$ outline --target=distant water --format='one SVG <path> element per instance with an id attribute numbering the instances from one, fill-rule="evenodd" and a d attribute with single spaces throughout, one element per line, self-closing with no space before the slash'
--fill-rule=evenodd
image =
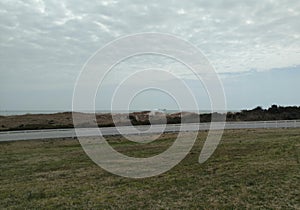
<path id="1" fill-rule="evenodd" d="M 49 114 L 61 112 L 66 112 L 63 110 L 5 110 L 1 110 L 0 113 L 0 115 L 5 116 L 17 115 L 34 114 Z"/>
<path id="2" fill-rule="evenodd" d="M 0 115 L 3 116 L 21 115 L 30 114 L 49 114 L 65 112 L 72 112 L 69 110 L 0 110 Z M 162 111 L 168 114 L 170 114 L 180 112 L 180 110 L 161 110 L 157 109 L 159 110 L 128 110 L 130 111 L 118 110 L 112 112 L 115 113 L 125 113 L 132 112 L 151 111 Z M 191 112 L 203 114 L 204 113 L 211 113 L 211 110 L 202 110 L 198 111 L 190 110 L 186 110 L 186 112 Z M 108 110 L 96 110 L 96 113 L 109 113 L 112 111 Z M 80 112 L 89 113 L 93 113 L 93 111 L 82 111 Z M 230 110 L 228 111 L 235 112 L 236 112 L 236 110 Z M 225 111 L 221 111 L 219 112 L 223 112 Z"/>

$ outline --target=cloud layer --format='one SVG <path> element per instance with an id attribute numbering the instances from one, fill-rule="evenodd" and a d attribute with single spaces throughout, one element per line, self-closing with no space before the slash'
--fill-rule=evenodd
<path id="1" fill-rule="evenodd" d="M 300 64 L 300 0 L 271 0 L 261 1 L 257 0 L 249 1 L 222 0 L 208 1 L 176 1 L 172 0 L 160 1 L 138 1 L 126 0 L 120 1 L 110 0 L 102 1 L 30 0 L 26 1 L 18 0 L 2 0 L 0 4 L 0 69 L 1 73 L 0 82 L 2 89 L 27 90 L 71 89 L 82 66 L 93 53 L 108 42 L 125 35 L 143 32 L 156 32 L 169 33 L 183 38 L 195 45 L 203 52 L 220 73 L 229 72 L 244 72 L 254 69 L 260 71 L 275 68 L 292 67 Z"/>

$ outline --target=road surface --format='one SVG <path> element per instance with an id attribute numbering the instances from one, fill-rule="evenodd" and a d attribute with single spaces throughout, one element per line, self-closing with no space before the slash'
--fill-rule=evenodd
<path id="1" fill-rule="evenodd" d="M 100 134 L 98 128 L 80 128 L 77 132 L 73 129 L 56 129 L 36 130 L 14 131 L 0 132 L 0 142 L 8 141 L 27 140 L 37 139 L 60 138 L 72 137 L 81 136 L 96 136 Z M 111 127 L 100 128 L 102 136 L 117 135 L 123 134 L 127 135 L 159 133 L 162 131 L 167 132 L 190 131 L 195 131 L 208 130 L 212 124 L 209 123 L 191 123 L 187 124 L 182 124 L 154 125 L 150 126 L 146 125 L 131 127 L 133 126 Z M 282 121 L 256 121 L 234 122 L 227 122 L 224 129 L 234 129 L 269 128 L 293 128 L 300 127 L 300 120 L 286 120 Z M 215 123 L 216 127 L 213 129 L 222 129 L 222 124 Z"/>

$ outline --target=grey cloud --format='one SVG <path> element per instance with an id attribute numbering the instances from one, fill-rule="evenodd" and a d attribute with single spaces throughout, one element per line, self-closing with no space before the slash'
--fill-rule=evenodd
<path id="1" fill-rule="evenodd" d="M 167 0 L 163 1 L 134 1 L 130 0 L 116 1 L 84 1 L 80 0 L 66 1 L 46 0 L 15 1 L 2 0 L 0 4 L 0 56 L 1 88 L 16 86 L 20 89 L 27 87 L 26 81 L 38 85 L 36 81 L 43 80 L 43 84 L 53 84 L 59 82 L 71 89 L 81 68 L 88 58 L 98 49 L 118 37 L 135 33 L 152 31 L 173 34 L 183 38 L 200 48 L 219 72 L 239 72 L 251 69 L 265 70 L 273 68 L 291 66 L 299 64 L 300 54 L 300 1 L 294 0 L 261 1 L 257 0 L 250 1 L 246 0 L 182 1 Z"/>

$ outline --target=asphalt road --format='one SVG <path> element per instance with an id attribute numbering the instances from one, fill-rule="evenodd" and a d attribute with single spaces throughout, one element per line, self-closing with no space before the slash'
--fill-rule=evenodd
<path id="1" fill-rule="evenodd" d="M 190 123 L 188 124 L 175 124 L 163 125 L 141 126 L 134 126 L 110 127 L 100 128 L 101 135 L 105 136 L 114 135 L 135 135 L 152 134 L 164 132 L 192 131 L 209 130 L 211 123 Z M 76 131 L 73 129 L 57 129 L 35 130 L 16 131 L 0 132 L 0 142 L 9 141 L 26 140 L 39 139 L 58 138 L 82 136 L 95 136 L 100 135 L 99 128 L 81 128 Z M 285 120 L 283 121 L 259 121 L 237 122 L 227 122 L 225 125 L 225 129 L 240 129 L 263 128 L 287 128 L 300 127 L 300 120 Z M 213 124 L 213 129 L 222 129 L 224 125 L 220 123 Z"/>

